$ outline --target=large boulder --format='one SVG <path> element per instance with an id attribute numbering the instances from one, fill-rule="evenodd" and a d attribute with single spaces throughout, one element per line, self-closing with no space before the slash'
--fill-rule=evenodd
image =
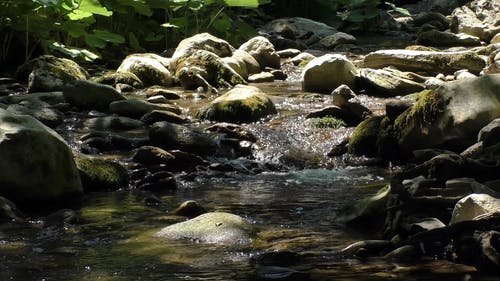
<path id="1" fill-rule="evenodd" d="M 495 0 L 476 0 L 461 7 L 455 9 L 452 14 L 452 25 L 451 27 L 454 32 L 460 32 L 476 36 L 487 43 L 496 34 L 500 32 L 500 25 L 498 24 L 500 21 L 500 2 Z"/>
<path id="2" fill-rule="evenodd" d="M 164 121 L 155 123 L 151 126 L 149 133 L 151 143 L 161 148 L 168 150 L 173 150 L 177 149 L 183 151 L 200 155 L 206 155 L 213 154 L 216 150 L 218 146 L 214 139 L 210 135 L 198 130 L 192 129 L 186 126 L 169 123 Z"/>
<path id="3" fill-rule="evenodd" d="M 230 122 L 237 123 L 258 121 L 258 120 L 271 114 L 276 114 L 277 112 L 273 103 L 269 97 L 259 89 L 252 86 L 239 85 L 227 92 L 227 93 L 217 98 L 205 107 L 201 108 L 198 117 L 201 119 L 205 119 L 215 121 Z"/>
<path id="4" fill-rule="evenodd" d="M 407 151 L 423 148 L 437 147 L 453 149 L 463 149 L 475 142 L 479 130 L 496 118 L 500 117 L 500 96 L 497 91 L 500 86 L 500 73 L 476 78 L 465 79 L 447 83 L 435 90 L 427 90 L 421 93 L 419 100 L 412 108 L 407 110 L 395 120 L 395 127 L 398 132 L 400 148 Z"/>
<path id="5" fill-rule="evenodd" d="M 145 87 L 154 85 L 165 86 L 171 86 L 173 82 L 170 72 L 168 68 L 170 62 L 168 59 L 155 54 L 147 53 L 143 54 L 133 54 L 126 57 L 118 68 L 116 72 L 129 72 L 135 74 L 142 82 Z"/>
<path id="6" fill-rule="evenodd" d="M 245 51 L 254 57 L 259 64 L 262 70 L 263 68 L 268 67 L 278 69 L 280 68 L 280 58 L 275 49 L 273 44 L 266 38 L 261 36 L 258 36 L 251 39 L 240 46 L 239 50 Z"/>
<path id="7" fill-rule="evenodd" d="M 185 89 L 195 89 L 200 86 L 206 89 L 213 87 L 231 87 L 237 84 L 246 84 L 246 81 L 232 68 L 228 64 L 224 63 L 220 57 L 211 52 L 203 50 L 198 50 L 178 63 L 176 70 L 175 75 Z"/>
<path id="8" fill-rule="evenodd" d="M 123 96 L 111 86 L 85 80 L 77 80 L 66 84 L 63 89 L 63 96 L 68 103 L 79 108 L 91 110 L 108 111 L 110 103 L 126 99 Z"/>
<path id="9" fill-rule="evenodd" d="M 16 79 L 22 81 L 28 81 L 28 92 L 60 91 L 65 84 L 74 80 L 83 80 L 88 79 L 89 76 L 87 72 L 75 62 L 69 59 L 59 58 L 49 55 L 45 55 L 32 60 L 21 66 L 16 73 Z"/>
<path id="10" fill-rule="evenodd" d="M 82 195 L 82 186 L 78 171 L 74 161 L 71 149 L 58 134 L 31 116 L 21 115 L 14 115 L 0 108 L 0 195 L 5 196 L 17 202 L 26 203 L 36 203 L 44 201 L 61 201 L 68 198 L 75 198 Z"/>
<path id="11" fill-rule="evenodd" d="M 389 68 L 379 69 L 374 69 L 364 68 L 359 70 L 359 75 L 356 80 L 356 84 L 358 88 L 362 88 L 367 90 L 367 92 L 373 95 L 390 96 L 401 96 L 422 91 L 426 88 L 423 83 L 415 81 L 414 77 L 418 75 L 411 75 L 411 73 L 406 73 Z"/>
<path id="12" fill-rule="evenodd" d="M 458 70 L 467 69 L 472 73 L 478 73 L 486 66 L 486 62 L 476 53 L 469 51 L 445 52 L 424 51 L 406 50 L 382 50 L 370 53 L 364 58 L 363 67 L 377 69 L 389 66 L 393 66 L 402 71 L 411 71 L 421 73 L 425 73 L 433 76 L 441 73 L 448 74 L 452 74 Z"/>
<path id="13" fill-rule="evenodd" d="M 353 64 L 343 55 L 331 54 L 327 54 L 312 60 L 306 65 L 302 72 L 302 90 L 314 92 L 329 93 L 340 85 L 344 84 L 354 89 L 355 77 L 357 70 Z"/>
<path id="14" fill-rule="evenodd" d="M 463 221 L 472 220 L 478 216 L 486 214 L 492 212 L 500 212 L 500 199 L 491 196 L 486 194 L 472 194 L 465 197 L 458 201 L 454 208 L 450 222 L 450 225 Z"/>
<path id="15" fill-rule="evenodd" d="M 226 41 L 222 39 L 216 37 L 208 33 L 201 33 L 185 39 L 180 42 L 177 47 L 173 55 L 170 63 L 170 67 L 174 73 L 179 67 L 179 65 L 185 58 L 190 57 L 194 53 L 199 50 L 204 50 L 212 53 L 221 58 L 228 57 L 232 55 L 235 49 Z"/>
<path id="16" fill-rule="evenodd" d="M 156 237 L 167 239 L 180 240 L 188 240 L 199 243 L 209 243 L 227 246 L 249 245 L 256 233 L 256 228 L 243 218 L 234 214 L 219 212 L 210 212 L 181 223 L 174 224 L 164 228 L 155 234 Z"/>

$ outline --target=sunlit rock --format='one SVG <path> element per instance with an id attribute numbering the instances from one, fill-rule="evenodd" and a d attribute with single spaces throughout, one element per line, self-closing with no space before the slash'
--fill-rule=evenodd
<path id="1" fill-rule="evenodd" d="M 135 74 L 141 81 L 144 87 L 156 85 L 163 86 L 171 86 L 173 82 L 170 72 L 168 68 L 170 62 L 169 59 L 150 53 L 146 53 L 144 54 L 133 54 L 126 57 L 118 68 L 116 72 L 129 72 Z"/>
<path id="2" fill-rule="evenodd" d="M 258 36 L 251 39 L 240 46 L 239 49 L 245 51 L 254 57 L 259 64 L 261 69 L 264 69 L 265 67 L 269 67 L 277 69 L 280 68 L 280 58 L 275 49 L 273 44 L 266 38 L 261 36 Z"/>
<path id="3" fill-rule="evenodd" d="M 402 96 L 425 90 L 423 83 L 415 80 L 422 80 L 415 74 L 398 71 L 390 68 L 376 69 L 362 68 L 359 72 L 359 76 L 357 77 L 356 84 L 358 88 L 366 89 L 367 92 L 372 95 L 391 96 Z"/>
<path id="4" fill-rule="evenodd" d="M 302 72 L 302 90 L 314 92 L 329 93 L 340 85 L 344 84 L 354 89 L 355 75 L 357 74 L 357 70 L 355 67 L 345 56 L 336 54 L 327 54 L 312 60 L 307 64 Z"/>
<path id="5" fill-rule="evenodd" d="M 251 86 L 238 85 L 238 86 L 229 91 L 225 94 L 215 99 L 208 105 L 200 109 L 198 116 L 201 119 L 205 119 L 215 121 L 239 123 L 252 122 L 260 120 L 260 119 L 277 112 L 273 102 L 269 97 L 258 88 Z"/>
<path id="6" fill-rule="evenodd" d="M 425 73 L 431 75 L 436 75 L 440 73 L 449 74 L 462 69 L 467 69 L 472 73 L 478 73 L 486 66 L 486 62 L 476 53 L 469 51 L 445 52 L 422 51 L 404 50 L 381 50 L 367 54 L 364 59 L 363 64 L 365 68 L 377 69 L 389 66 L 393 66 L 402 71 L 409 71 L 421 73 Z"/>
<path id="7" fill-rule="evenodd" d="M 249 223 L 243 218 L 234 214 L 219 212 L 211 212 L 199 216 L 187 221 L 168 226 L 155 234 L 156 237 L 167 239 L 180 240 L 190 240 L 199 243 L 210 243 L 231 246 L 246 245 L 250 244 L 257 231 L 255 227 Z"/>
<path id="8" fill-rule="evenodd" d="M 486 194 L 472 194 L 462 199 L 455 205 L 450 222 L 450 225 L 460 222 L 464 221 L 471 220 L 479 216 L 492 212 L 500 212 L 500 199 L 491 196 Z"/>
<path id="9" fill-rule="evenodd" d="M 497 24 L 500 20 L 500 3 L 495 0 L 475 0 L 461 7 L 455 9 L 452 14 L 452 22 L 451 29 L 455 32 L 460 32 L 479 37 L 482 41 L 489 42 L 494 35 L 500 31 L 500 25 Z"/>

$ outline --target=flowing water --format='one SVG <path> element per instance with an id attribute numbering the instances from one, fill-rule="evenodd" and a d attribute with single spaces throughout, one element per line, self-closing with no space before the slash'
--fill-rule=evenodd
<path id="1" fill-rule="evenodd" d="M 79 222 L 71 225 L 42 225 L 43 217 L 22 225 L 4 224 L 0 230 L 0 280 L 56 280 L 75 281 L 112 280 L 121 281 L 144 280 L 253 280 L 261 278 L 275 279 L 287 275 L 278 268 L 264 268 L 251 262 L 259 253 L 273 251 L 287 251 L 299 253 L 301 257 L 290 269 L 297 273 L 285 280 L 461 280 L 468 268 L 455 267 L 445 262 L 435 260 L 406 264 L 395 263 L 381 259 L 361 260 L 342 258 L 337 254 L 340 249 L 354 241 L 375 237 L 368 229 L 355 230 L 340 223 L 336 219 L 341 209 L 373 193 L 386 183 L 391 171 L 388 167 L 359 165 L 370 161 L 345 157 L 329 158 L 324 156 L 334 145 L 349 135 L 351 129 L 315 128 L 303 117 L 305 113 L 329 104 L 329 96 L 303 93 L 298 82 L 282 82 L 259 85 L 267 92 L 272 94 L 280 114 L 263 122 L 244 126 L 260 138 L 253 148 L 252 160 L 273 165 L 278 169 L 262 169 L 258 172 L 244 169 L 228 172 L 206 172 L 193 175 L 178 174 L 179 186 L 177 190 L 156 194 L 162 201 L 151 200 L 151 194 L 131 189 L 113 192 L 88 194 L 79 210 Z M 252 246 L 240 248 L 225 247 L 195 243 L 191 241 L 168 241 L 155 238 L 154 233 L 166 226 L 185 219 L 168 213 L 185 200 L 195 200 L 209 210 L 230 212 L 242 216 L 259 227 L 260 231 Z M 79 117 L 69 119 L 62 133 L 68 139 L 78 134 Z M 383 109 L 383 100 L 365 97 L 362 101 L 376 111 Z M 245 167 L 246 159 L 211 159 Z M 191 107 L 199 107 L 204 101 L 187 100 Z M 126 154 L 117 156 L 123 161 L 127 158 Z M 77 147 L 79 143 L 70 139 L 70 143 Z M 494 280 L 482 276 L 480 280 Z"/>

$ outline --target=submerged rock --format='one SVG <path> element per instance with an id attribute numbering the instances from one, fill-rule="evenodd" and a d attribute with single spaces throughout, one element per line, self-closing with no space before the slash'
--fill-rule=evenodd
<path id="1" fill-rule="evenodd" d="M 16 79 L 20 81 L 28 81 L 28 92 L 60 91 L 66 83 L 76 80 L 86 80 L 89 76 L 87 72 L 75 62 L 69 59 L 59 58 L 49 55 L 45 55 L 30 61 L 20 67 L 16 73 Z"/>
<path id="2" fill-rule="evenodd" d="M 384 219 L 383 216 L 385 214 L 387 201 L 388 201 L 391 194 L 391 188 L 389 184 L 379 190 L 374 196 L 360 200 L 360 201 L 342 211 L 338 219 L 338 220 L 342 222 L 361 223 L 368 223 L 375 224 L 379 221 Z"/>
<path id="3" fill-rule="evenodd" d="M 78 171 L 74 161 L 72 151 L 63 139 L 55 132 L 32 117 L 24 115 L 14 115 L 0 108 L 0 194 L 8 197 L 18 203 L 40 203 L 44 201 L 53 201 L 62 203 L 66 198 L 77 198 L 82 195 L 82 187 Z"/>
<path id="4" fill-rule="evenodd" d="M 156 237 L 177 240 L 190 240 L 194 242 L 219 244 L 226 246 L 244 246 L 250 244 L 257 231 L 256 228 L 241 217 L 233 214 L 220 212 L 211 212 L 199 216 L 184 222 L 178 223 L 164 228 L 155 234 Z"/>
<path id="5" fill-rule="evenodd" d="M 269 97 L 258 88 L 251 86 L 238 85 L 238 86 L 212 101 L 210 104 L 200 109 L 198 116 L 201 119 L 205 119 L 214 121 L 239 123 L 254 122 L 269 115 L 277 113 L 275 106 Z"/>
<path id="6" fill-rule="evenodd" d="M 363 67 L 377 69 L 389 66 L 393 66 L 402 71 L 411 71 L 419 73 L 425 73 L 433 76 L 440 73 L 449 74 L 453 73 L 458 70 L 467 69 L 472 73 L 478 73 L 486 66 L 486 62 L 478 55 L 471 51 L 445 52 L 419 51 L 407 50 L 380 50 L 369 54 L 364 58 Z"/>
<path id="7" fill-rule="evenodd" d="M 307 64 L 302 72 L 302 89 L 306 91 L 325 93 L 329 93 L 339 86 L 344 84 L 352 88 L 354 87 L 355 77 L 357 70 L 353 64 L 343 55 L 332 54 L 328 54 L 314 59 Z"/>

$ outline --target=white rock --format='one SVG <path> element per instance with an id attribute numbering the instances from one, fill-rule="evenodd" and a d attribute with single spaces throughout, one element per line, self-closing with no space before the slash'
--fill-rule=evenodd
<path id="1" fill-rule="evenodd" d="M 463 198 L 455 205 L 450 223 L 450 225 L 463 221 L 471 220 L 478 216 L 488 213 L 493 212 L 500 212 L 500 199 L 498 199 L 486 194 L 472 194 Z"/>

